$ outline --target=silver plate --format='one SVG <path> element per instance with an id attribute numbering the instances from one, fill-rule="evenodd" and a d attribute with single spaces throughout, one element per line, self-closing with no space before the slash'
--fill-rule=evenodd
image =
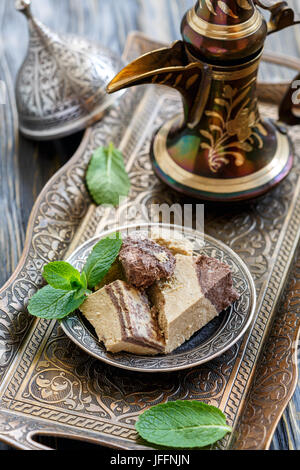
<path id="1" fill-rule="evenodd" d="M 125 369 L 142 372 L 167 372 L 190 368 L 207 362 L 221 355 L 237 342 L 247 330 L 251 323 L 255 314 L 256 298 L 255 286 L 251 275 L 247 267 L 238 255 L 224 244 L 210 236 L 202 234 L 194 230 L 184 228 L 184 235 L 197 247 L 194 254 L 204 253 L 209 256 L 214 257 L 226 263 L 231 267 L 234 285 L 240 296 L 239 300 L 204 327 L 175 351 L 170 354 L 153 356 L 140 356 L 123 352 L 116 354 L 108 353 L 103 345 L 98 341 L 93 330 L 82 317 L 79 313 L 74 313 L 61 321 L 61 326 L 68 337 L 87 353 L 111 365 Z M 116 231 L 110 230 L 95 238 L 89 240 L 82 245 L 69 257 L 68 261 L 78 269 L 81 270 L 93 246 L 102 238 Z M 130 231 L 140 231 L 147 232 L 150 227 L 157 226 L 157 224 L 140 224 L 123 227 L 117 230 L 124 234 Z M 171 228 L 165 224 L 158 224 L 164 228 Z M 177 230 L 183 230 L 179 226 Z"/>

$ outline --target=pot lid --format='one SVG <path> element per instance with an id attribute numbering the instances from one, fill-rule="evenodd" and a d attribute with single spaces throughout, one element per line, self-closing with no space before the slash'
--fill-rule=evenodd
<path id="1" fill-rule="evenodd" d="M 30 37 L 27 54 L 18 74 L 16 85 L 16 97 L 21 133 L 34 140 L 49 140 L 65 136 L 83 129 L 100 119 L 105 111 L 115 99 L 106 93 L 106 87 L 109 82 L 124 65 L 121 59 L 109 50 L 80 37 L 72 35 L 61 35 L 54 32 L 39 21 L 32 15 L 30 7 L 31 0 L 16 0 L 16 9 L 24 13 L 28 20 Z"/>
<path id="2" fill-rule="evenodd" d="M 197 0 L 195 6 L 188 11 L 183 20 L 181 27 L 182 36 L 192 54 L 200 58 L 209 62 L 218 61 L 216 62 L 233 61 L 242 61 L 255 54 L 260 52 L 264 44 L 267 34 L 267 24 L 263 16 L 257 7 L 253 0 Z"/>

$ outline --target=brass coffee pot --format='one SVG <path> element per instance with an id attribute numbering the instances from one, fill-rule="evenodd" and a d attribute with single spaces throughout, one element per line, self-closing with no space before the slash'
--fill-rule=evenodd
<path id="1" fill-rule="evenodd" d="M 285 1 L 255 0 L 198 0 L 195 6 L 187 12 L 182 21 L 181 29 L 183 40 L 176 41 L 171 47 L 163 48 L 146 54 L 126 66 L 108 85 L 107 92 L 111 93 L 135 85 L 152 83 L 172 87 L 181 93 L 183 100 L 183 112 L 164 124 L 154 137 L 152 147 L 152 160 L 157 175 L 171 187 L 187 195 L 205 200 L 220 201 L 235 201 L 249 199 L 263 194 L 283 180 L 291 170 L 293 159 L 292 145 L 282 125 L 262 118 L 259 113 L 256 90 L 258 68 L 267 35 L 297 23 L 293 11 Z M 270 19 L 268 23 L 257 6 L 270 11 Z"/>

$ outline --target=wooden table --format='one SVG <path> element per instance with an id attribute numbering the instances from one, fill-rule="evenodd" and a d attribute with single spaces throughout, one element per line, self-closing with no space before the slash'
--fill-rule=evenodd
<path id="1" fill-rule="evenodd" d="M 58 141 L 43 143 L 36 143 L 25 139 L 18 133 L 18 120 L 14 92 L 14 83 L 16 75 L 26 52 L 28 36 L 26 20 L 14 10 L 14 3 L 10 0 L 1 0 L 0 5 L 0 80 L 4 81 L 6 86 L 6 105 L 0 104 L 0 201 L 1 213 L 0 236 L 0 286 L 4 284 L 14 270 L 22 253 L 27 223 L 33 204 L 42 188 L 52 175 L 71 157 L 81 141 L 82 133 Z M 158 40 L 169 42 L 180 37 L 180 20 L 183 14 L 195 2 L 191 0 L 113 0 L 45 0 L 38 2 L 33 0 L 33 11 L 39 19 L 58 32 L 76 33 L 97 41 L 120 53 L 123 49 L 128 33 L 133 30 L 139 30 Z M 275 450 L 300 449 L 300 385 L 295 393 L 280 422 L 274 436 L 271 448 Z M 270 37 L 265 49 L 295 56 L 300 56 L 300 28 L 296 27 Z M 288 77 L 293 77 L 294 73 L 265 65 L 261 70 L 261 78 L 272 78 L 278 80 Z M 300 257 L 290 282 L 299 279 Z M 0 449 L 9 450 L 8 446 L 0 444 Z M 297 0 L 289 2 L 296 7 Z"/>

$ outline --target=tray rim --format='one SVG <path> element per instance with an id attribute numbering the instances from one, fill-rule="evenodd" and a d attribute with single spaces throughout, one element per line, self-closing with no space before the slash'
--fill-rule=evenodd
<path id="1" fill-rule="evenodd" d="M 75 153 L 68 162 L 52 177 L 44 187 L 36 201 L 32 209 L 26 232 L 26 237 L 23 251 L 19 262 L 13 274 L 3 286 L 0 290 L 0 294 L 2 293 L 10 286 L 17 275 L 22 269 L 24 265 L 24 261 L 29 250 L 30 235 L 32 234 L 34 217 L 39 206 L 39 203 L 47 190 L 60 174 L 65 172 L 72 163 L 76 160 L 76 156 L 81 153 L 81 150 L 89 136 L 91 129 L 87 129 L 78 148 Z M 298 374 L 297 360 L 297 351 L 296 344 L 299 338 L 300 330 L 299 328 L 294 337 L 292 346 L 294 350 L 293 357 L 293 366 L 294 370 L 293 379 L 293 383 L 289 389 L 289 393 L 285 400 L 281 409 L 277 416 L 276 422 L 268 431 L 268 439 L 264 443 L 264 448 L 267 449 L 268 447 L 279 420 L 283 413 L 285 408 L 287 405 L 290 398 L 294 392 L 297 382 L 297 378 L 294 374 Z M 27 448 L 26 445 L 16 442 L 12 439 L 8 438 L 0 432 L 0 440 L 7 442 L 19 448 Z M 37 445 L 34 447 L 43 448 L 45 447 Z M 269 330 L 265 336 L 269 336 Z M 31 330 L 31 326 L 29 326 L 28 330 Z M 294 246 L 294 255 L 296 250 Z M 69 437 L 73 435 L 72 434 L 68 434 Z M 102 442 L 106 445 L 107 445 L 107 442 Z M 7 370 L 5 374 L 6 376 L 8 371 Z M 31 444 L 30 448 L 32 448 Z"/>

